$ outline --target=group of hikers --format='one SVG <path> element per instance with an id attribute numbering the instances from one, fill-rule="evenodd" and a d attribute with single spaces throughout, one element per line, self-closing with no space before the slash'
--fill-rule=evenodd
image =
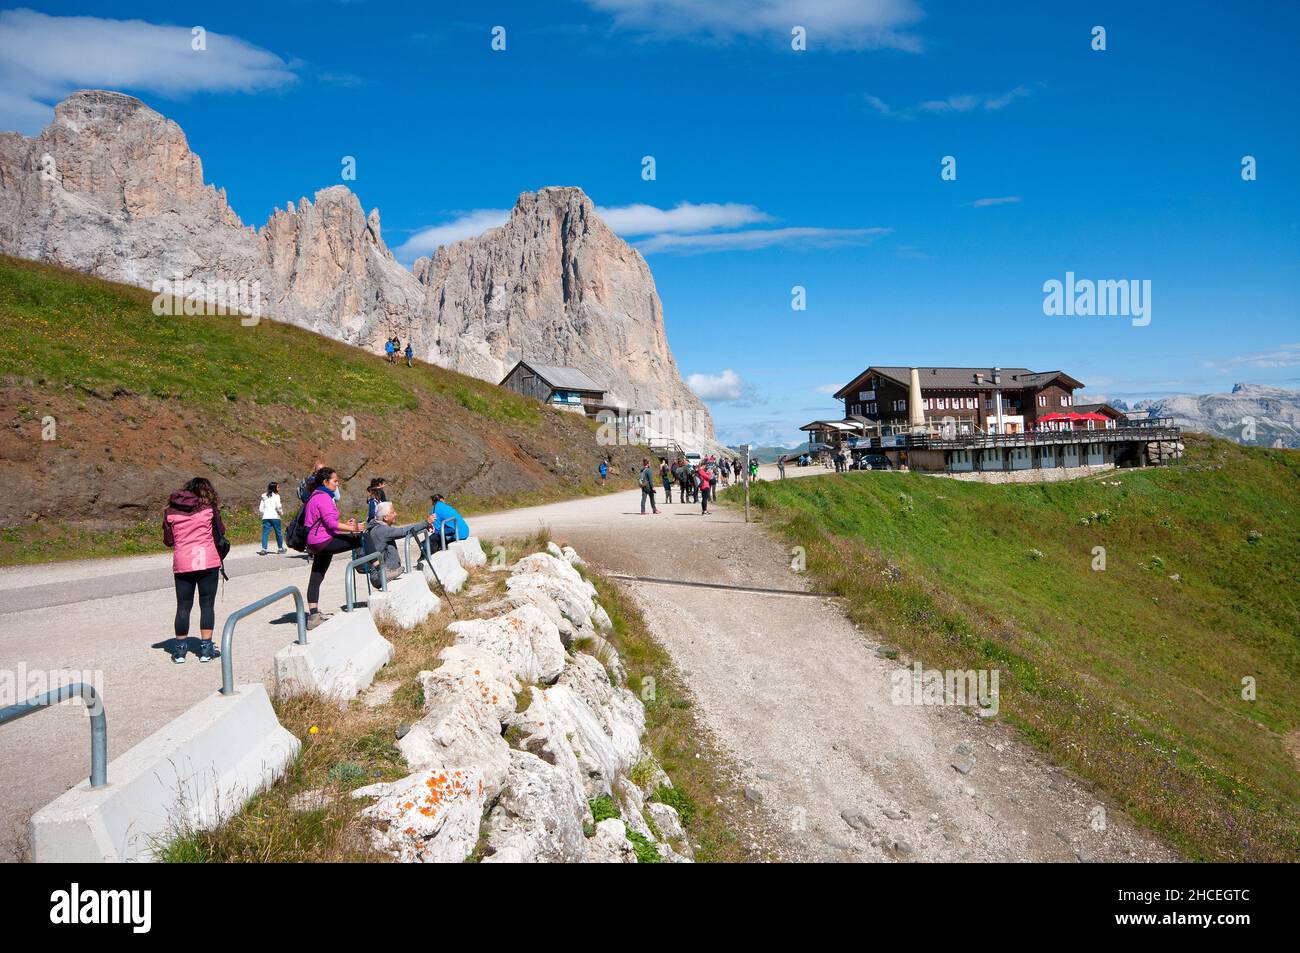
<path id="1" fill-rule="evenodd" d="M 270 533 L 275 533 L 279 554 L 286 553 L 286 544 L 311 559 L 306 596 L 308 629 L 315 629 L 333 614 L 319 609 L 320 589 L 335 555 L 381 552 L 386 577 L 392 580 L 403 573 L 403 562 L 397 546 L 403 538 L 426 527 L 431 530 L 426 543 L 433 550 L 469 537 L 469 525 L 439 492 L 430 495 L 431 507 L 423 520 L 398 526 L 395 505 L 387 498 L 386 481 L 381 476 L 371 480 L 367 488 L 367 514 L 364 523 L 354 517 L 343 519 L 339 509 L 340 483 L 338 471 L 317 461 L 311 473 L 301 481 L 296 492 L 301 507 L 286 531 L 282 524 L 283 508 L 278 482 L 271 482 L 257 504 L 263 527 L 259 555 L 266 556 Z M 190 622 L 196 596 L 200 610 L 199 662 L 206 662 L 221 657 L 212 640 L 215 627 L 215 601 L 230 546 L 221 514 L 221 500 L 210 480 L 197 476 L 171 495 L 163 519 L 163 544 L 172 549 L 176 608 L 173 638 L 167 648 L 174 663 L 183 664 L 188 653 Z M 381 577 L 377 566 L 364 565 L 357 570 L 369 572 L 376 585 Z"/>
<path id="2" fill-rule="evenodd" d="M 702 515 L 708 515 L 708 505 L 712 497 L 716 501 L 717 488 L 728 486 L 733 478 L 739 484 L 745 477 L 744 465 L 740 460 L 719 456 L 706 456 L 696 465 L 680 454 L 671 464 L 667 458 L 659 458 L 657 477 L 663 488 L 665 503 L 672 503 L 672 488 L 677 485 L 680 503 L 700 503 Z M 656 515 L 660 512 L 656 502 L 656 468 L 652 466 L 650 458 L 643 458 L 637 481 L 641 491 L 641 514 L 645 516 L 647 499 L 652 513 Z M 758 461 L 752 459 L 749 463 L 749 481 L 758 480 Z M 608 470 L 607 463 L 603 460 L 599 466 L 602 483 L 607 478 Z"/>
<path id="3" fill-rule="evenodd" d="M 397 364 L 399 354 L 405 356 L 406 367 L 412 366 L 413 353 L 413 347 L 409 339 L 404 350 L 401 347 L 400 339 L 395 336 L 385 341 L 385 349 L 386 361 L 391 364 Z"/>

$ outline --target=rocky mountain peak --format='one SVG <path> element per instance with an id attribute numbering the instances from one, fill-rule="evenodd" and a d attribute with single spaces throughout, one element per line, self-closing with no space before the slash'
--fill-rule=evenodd
<path id="1" fill-rule="evenodd" d="M 704 436 L 712 437 L 712 419 L 680 378 L 664 333 L 662 308 L 646 261 L 603 222 L 590 198 L 578 187 L 551 187 L 520 195 L 506 225 L 441 248 L 408 271 L 394 259 L 383 240 L 378 209 L 366 214 L 354 192 L 335 184 L 274 212 L 262 229 L 246 228 L 228 204 L 224 191 L 204 183 L 202 165 L 179 126 L 134 97 L 105 90 L 81 90 L 57 105 L 54 120 L 38 137 L 0 134 L 0 252 L 81 269 L 105 278 L 147 287 L 178 275 L 195 284 L 240 282 L 259 287 L 263 313 L 363 347 L 376 348 L 393 334 L 411 342 L 419 358 L 496 383 L 518 359 L 578 367 L 606 386 L 608 399 L 636 409 L 684 411 Z"/>

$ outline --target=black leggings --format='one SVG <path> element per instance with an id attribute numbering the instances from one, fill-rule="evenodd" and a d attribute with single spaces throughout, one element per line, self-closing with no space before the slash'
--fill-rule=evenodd
<path id="1" fill-rule="evenodd" d="M 309 605 L 318 604 L 320 587 L 324 577 L 330 566 L 333 555 L 341 553 L 350 553 L 354 548 L 356 544 L 351 537 L 335 536 L 319 550 L 315 551 L 310 573 L 306 600 Z"/>
<path id="2" fill-rule="evenodd" d="M 202 631 L 212 631 L 215 625 L 215 599 L 218 591 L 219 579 L 219 568 L 174 574 L 177 605 L 174 630 L 177 637 L 184 637 L 188 635 L 195 593 L 197 588 L 200 604 L 200 627 Z"/>

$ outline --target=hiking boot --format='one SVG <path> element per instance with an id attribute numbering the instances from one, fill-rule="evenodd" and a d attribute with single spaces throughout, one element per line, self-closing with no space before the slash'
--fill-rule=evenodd
<path id="1" fill-rule="evenodd" d="M 188 639 L 173 639 L 168 648 L 172 660 L 174 664 L 184 664 L 186 660 Z"/>
<path id="2" fill-rule="evenodd" d="M 268 551 L 264 549 L 257 551 L 257 555 L 262 556 L 268 555 Z"/>
<path id="3" fill-rule="evenodd" d="M 278 555 L 282 555 L 286 554 L 287 550 L 285 548 L 280 548 L 278 551 Z"/>
<path id="4" fill-rule="evenodd" d="M 306 630 L 311 630 L 321 625 L 329 617 L 324 613 L 311 613 L 307 619 L 305 625 Z"/>
<path id="5" fill-rule="evenodd" d="M 205 663 L 221 657 L 221 653 L 215 647 L 212 639 L 200 640 L 200 645 L 198 653 L 198 659 L 200 663 Z"/>

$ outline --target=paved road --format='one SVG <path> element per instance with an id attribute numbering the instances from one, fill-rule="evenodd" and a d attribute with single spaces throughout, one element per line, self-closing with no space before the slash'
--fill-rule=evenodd
<path id="1" fill-rule="evenodd" d="M 470 522 L 485 544 L 545 527 L 605 572 L 750 589 L 625 582 L 691 687 L 705 725 L 742 768 L 786 857 L 835 860 L 983 860 L 1172 859 L 1173 854 L 1108 807 L 1105 831 L 1092 829 L 1100 801 L 1075 780 L 1025 748 L 1007 729 L 951 708 L 899 706 L 891 703 L 892 676 L 900 664 L 874 656 L 875 636 L 858 631 L 829 599 L 781 594 L 807 588 L 779 542 L 731 508 L 700 516 L 698 505 L 664 504 L 661 515 L 640 515 L 638 490 L 481 516 Z M 220 685 L 218 665 L 174 667 L 154 644 L 166 636 L 173 609 L 169 558 L 158 555 L 0 570 L 0 672 L 24 662 L 30 668 L 102 669 L 110 729 L 110 757 L 114 757 Z M 0 730 L 0 847 L 20 850 L 27 816 L 87 774 L 88 728 L 82 714 L 72 707 L 36 715 Z M 303 561 L 253 555 L 253 547 L 236 547 L 232 577 L 219 603 L 218 629 L 226 613 L 286 584 L 306 584 Z M 293 638 L 292 625 L 272 610 L 241 623 L 236 659 L 238 679 L 266 676 L 274 652 Z M 325 603 L 342 602 L 342 575 L 335 569 L 327 583 Z M 837 478 L 821 468 L 789 469 L 789 476 Z M 960 748 L 971 753 L 968 774 L 953 769 Z M 19 608 L 30 592 L 38 607 Z M 889 473 L 848 477 L 890 479 Z"/>

